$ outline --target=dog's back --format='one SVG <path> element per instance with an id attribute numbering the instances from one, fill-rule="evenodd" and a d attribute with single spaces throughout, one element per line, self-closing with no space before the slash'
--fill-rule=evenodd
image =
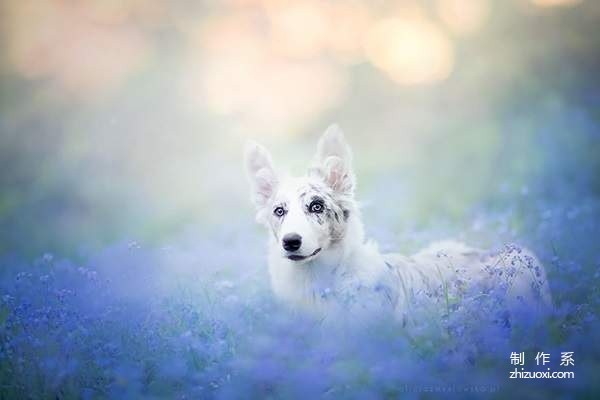
<path id="1" fill-rule="evenodd" d="M 525 308 L 542 312 L 549 310 L 553 306 L 545 270 L 539 261 L 530 250 L 512 245 L 505 246 L 501 251 L 493 252 L 472 248 L 461 242 L 449 240 L 433 243 L 410 257 L 397 254 L 385 254 L 384 258 L 398 276 L 398 284 L 401 297 L 400 303 L 406 308 L 412 300 L 418 300 L 418 296 L 436 299 L 452 298 L 457 299 L 466 297 L 495 296 L 509 309 Z"/>

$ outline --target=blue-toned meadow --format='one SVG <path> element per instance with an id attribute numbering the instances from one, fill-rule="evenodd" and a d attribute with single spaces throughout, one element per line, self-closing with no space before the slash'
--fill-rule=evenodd
<path id="1" fill-rule="evenodd" d="M 79 263 L 49 253 L 28 264 L 4 258 L 2 282 L 0 371 L 3 398 L 128 398 L 151 397 L 186 398 L 294 398 L 321 397 L 325 398 L 428 397 L 445 390 L 456 396 L 504 398 L 508 393 L 541 398 L 560 393 L 567 398 L 592 395 L 600 390 L 593 378 L 599 367 L 598 323 L 600 260 L 594 250 L 600 231 L 598 221 L 599 205 L 593 201 L 577 207 L 550 206 L 541 200 L 533 200 L 540 213 L 528 210 L 527 241 L 537 249 L 548 273 L 556 308 L 551 315 L 536 319 L 533 311 L 524 309 L 525 316 L 507 315 L 502 306 L 502 283 L 510 280 L 510 268 L 496 268 L 498 289 L 471 292 L 440 307 L 441 313 L 415 306 L 418 323 L 408 328 L 385 317 L 385 311 L 367 318 L 349 306 L 350 315 L 342 324 L 328 324 L 299 315 L 275 302 L 269 290 L 263 251 L 263 237 L 247 227 L 229 226 L 210 232 L 190 232 L 162 246 L 147 246 L 134 242 L 109 247 Z M 511 369 L 509 354 L 525 351 L 528 370 L 536 370 L 534 356 L 538 350 L 551 353 L 551 369 L 559 370 L 560 351 L 575 352 L 575 379 L 513 381 L 507 378 Z M 500 250 L 519 265 L 519 246 L 498 244 Z M 507 216 L 486 216 L 487 224 L 503 224 Z"/>

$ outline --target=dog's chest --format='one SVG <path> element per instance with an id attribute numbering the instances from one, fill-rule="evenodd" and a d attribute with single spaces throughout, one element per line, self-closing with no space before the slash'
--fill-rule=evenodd
<path id="1" fill-rule="evenodd" d="M 271 258 L 270 266 L 271 284 L 276 295 L 294 305 L 306 310 L 319 313 L 331 311 L 331 308 L 350 302 L 355 298 L 357 293 L 365 291 L 370 287 L 375 287 L 377 280 L 372 270 L 374 263 L 369 263 L 360 268 L 352 262 L 340 263 L 331 263 L 315 262 L 304 265 L 299 265 Z"/>

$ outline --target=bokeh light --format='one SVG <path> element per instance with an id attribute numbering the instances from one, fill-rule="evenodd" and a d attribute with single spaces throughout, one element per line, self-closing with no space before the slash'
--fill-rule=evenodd
<path id="1" fill-rule="evenodd" d="M 326 37 L 328 45 L 336 58 L 342 62 L 351 64 L 359 62 L 363 59 L 362 42 L 368 29 L 372 23 L 372 19 L 371 10 L 363 3 L 356 1 L 346 1 L 342 2 L 334 2 L 329 5 L 329 19 L 327 25 L 328 29 Z"/>
<path id="2" fill-rule="evenodd" d="M 266 1 L 266 12 L 268 19 L 275 51 L 289 57 L 305 59 L 319 55 L 325 46 L 330 22 L 327 17 L 326 2 L 310 1 Z"/>
<path id="3" fill-rule="evenodd" d="M 441 20 L 445 23 L 452 32 L 461 35 L 471 34 L 480 29 L 489 17 L 490 11 L 490 0 L 437 0 L 437 11 Z"/>
<path id="4" fill-rule="evenodd" d="M 398 83 L 409 85 L 436 82 L 446 79 L 452 71 L 454 64 L 454 53 L 452 44 L 443 31 L 427 20 L 418 17 L 416 18 L 389 18 L 378 21 L 369 32 L 365 44 L 365 50 L 368 58 L 373 64 L 386 72 Z"/>
<path id="5" fill-rule="evenodd" d="M 532 3 L 536 5 L 545 7 L 562 6 L 571 6 L 579 3 L 583 0 L 531 0 Z"/>
<path id="6" fill-rule="evenodd" d="M 327 61 L 318 59 L 301 60 L 287 57 L 279 53 L 279 43 L 272 43 L 271 36 L 262 31 L 253 15 L 242 14 L 238 16 L 217 19 L 208 23 L 196 42 L 191 42 L 188 50 L 188 61 L 184 66 L 181 85 L 185 94 L 200 108 L 207 108 L 222 116 L 228 117 L 237 116 L 240 125 L 253 131 L 283 134 L 296 131 L 306 121 L 336 105 L 342 95 L 345 84 L 345 76 Z"/>
<path id="7" fill-rule="evenodd" d="M 102 93 L 121 84 L 125 79 L 142 66 L 150 51 L 148 42 L 141 31 L 125 23 L 130 11 L 127 7 L 116 2 L 108 4 L 91 2 L 85 5 L 71 2 L 49 2 L 42 5 L 34 1 L 10 2 L 5 5 L 5 20 L 7 21 L 8 55 L 15 69 L 25 77 L 40 79 L 47 78 L 61 90 L 85 96 L 90 93 Z"/>

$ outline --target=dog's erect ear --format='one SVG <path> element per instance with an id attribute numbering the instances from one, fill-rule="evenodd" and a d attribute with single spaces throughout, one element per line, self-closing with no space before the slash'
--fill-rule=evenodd
<path id="1" fill-rule="evenodd" d="M 253 141 L 246 142 L 244 157 L 246 172 L 252 188 L 252 200 L 258 208 L 263 207 L 274 193 L 277 183 L 277 179 L 270 154 L 263 146 Z"/>
<path id="2" fill-rule="evenodd" d="M 329 127 L 320 139 L 317 146 L 317 153 L 314 162 L 314 167 L 313 171 L 317 171 L 319 174 L 330 187 L 339 193 L 351 195 L 353 192 L 355 184 L 355 178 L 351 169 L 352 157 L 352 153 L 350 148 L 345 139 L 342 131 L 338 125 L 334 124 Z"/>

